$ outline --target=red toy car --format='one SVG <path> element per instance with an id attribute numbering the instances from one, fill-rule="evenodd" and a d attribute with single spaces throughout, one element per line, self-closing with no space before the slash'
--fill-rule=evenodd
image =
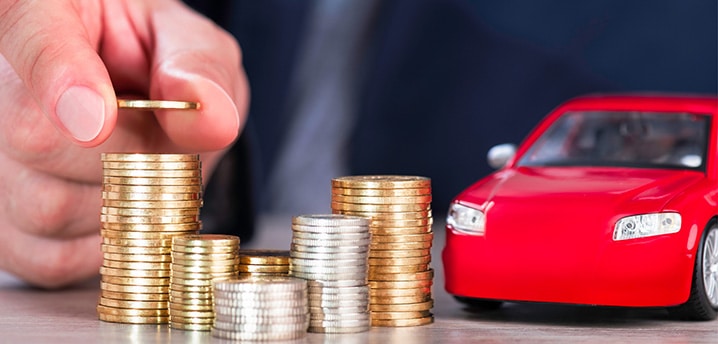
<path id="1" fill-rule="evenodd" d="M 683 319 L 707 320 L 716 318 L 718 305 L 718 97 L 601 95 L 576 98 L 561 105 L 546 117 L 517 149 L 503 149 L 504 167 L 480 180 L 459 194 L 451 203 L 447 218 L 446 243 L 443 252 L 446 290 L 460 301 L 475 307 L 499 307 L 503 301 L 524 301 L 632 307 L 667 307 L 672 314 Z"/>

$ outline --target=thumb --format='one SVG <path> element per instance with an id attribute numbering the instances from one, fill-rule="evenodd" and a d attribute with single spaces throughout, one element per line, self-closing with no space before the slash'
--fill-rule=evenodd
<path id="1" fill-rule="evenodd" d="M 60 130 L 79 144 L 85 146 L 95 146 L 103 142 L 111 134 L 116 118 L 116 99 L 109 75 L 101 59 L 96 52 L 100 39 L 101 25 L 100 2 L 84 2 L 82 7 L 67 1 L 0 1 L 0 52 L 12 67 L 46 115 Z"/>

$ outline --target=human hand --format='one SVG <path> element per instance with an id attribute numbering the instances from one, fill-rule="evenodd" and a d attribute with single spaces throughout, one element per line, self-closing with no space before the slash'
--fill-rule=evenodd
<path id="1" fill-rule="evenodd" d="M 230 35 L 180 2 L 173 0 L 129 0 L 123 1 L 79 0 L 31 1 L 0 0 L 0 103 L 3 109 L 0 119 L 0 231 L 0 267 L 35 285 L 46 287 L 63 286 L 97 274 L 102 261 L 99 232 L 101 199 L 101 152 L 139 152 L 154 153 L 201 152 L 205 176 L 209 175 L 225 150 L 235 140 L 245 121 L 248 99 L 248 87 L 237 43 Z M 139 98 L 198 101 L 202 104 L 199 111 L 162 110 L 153 114 L 122 110 L 118 115 L 115 94 Z"/>

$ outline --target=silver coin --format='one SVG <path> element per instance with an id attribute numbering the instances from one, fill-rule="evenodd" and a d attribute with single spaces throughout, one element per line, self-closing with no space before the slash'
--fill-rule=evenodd
<path id="1" fill-rule="evenodd" d="M 294 272 L 312 273 L 321 274 L 328 274 L 332 275 L 337 274 L 364 274 L 368 273 L 369 266 L 366 264 L 359 265 L 339 266 L 331 266 L 327 267 L 319 265 L 310 265 L 294 264 L 290 264 L 289 270 L 291 275 Z"/>
<path id="2" fill-rule="evenodd" d="M 364 286 L 368 285 L 368 280 L 361 278 L 357 279 L 335 280 L 311 280 L 307 281 L 308 286 L 316 288 L 326 288 L 330 287 L 339 288 L 360 286 Z"/>
<path id="3" fill-rule="evenodd" d="M 337 294 L 308 294 L 308 300 L 311 305 L 313 301 L 314 302 L 329 302 L 348 301 L 346 302 L 353 301 L 364 301 L 369 302 L 369 294 L 355 294 L 351 295 Z"/>
<path id="4" fill-rule="evenodd" d="M 265 324 L 293 325 L 306 323 L 309 316 L 308 312 L 303 314 L 291 315 L 281 315 L 261 316 L 242 314 L 234 315 L 216 314 L 214 321 L 229 324 L 254 324 L 258 325 Z"/>
<path id="5" fill-rule="evenodd" d="M 290 271 L 290 275 L 292 276 L 309 280 L 337 281 L 340 280 L 363 280 L 364 284 L 368 283 L 368 276 L 363 273 L 339 273 L 335 274 L 327 273 L 317 273 L 298 271 Z"/>
<path id="6" fill-rule="evenodd" d="M 371 320 L 371 312 L 365 311 L 366 312 L 348 313 L 339 314 L 323 313 L 314 312 L 316 313 L 310 313 L 309 318 L 310 316 L 310 322 L 314 320 L 325 320 L 329 321 L 344 320 Z"/>
<path id="7" fill-rule="evenodd" d="M 368 307 L 369 303 L 369 298 L 363 299 L 350 299 L 328 300 L 323 299 L 321 300 L 308 300 L 308 302 L 310 309 L 314 307 L 319 308 L 336 308 L 359 307 Z"/>
<path id="8" fill-rule="evenodd" d="M 290 269 L 294 266 L 319 267 L 331 268 L 354 267 L 363 267 L 368 266 L 367 258 L 361 259 L 340 259 L 343 257 L 338 257 L 338 259 L 332 260 L 318 260 L 312 259 L 292 258 L 290 261 Z"/>
<path id="9" fill-rule="evenodd" d="M 271 301 L 259 302 L 237 302 L 233 300 L 222 299 L 214 298 L 215 312 L 230 315 L 237 314 L 245 309 L 261 310 L 276 309 L 303 309 L 308 306 L 308 299 L 284 300 L 279 299 Z"/>
<path id="10" fill-rule="evenodd" d="M 311 226 L 326 226 L 330 227 L 349 226 L 368 226 L 371 219 L 364 217 L 347 215 L 331 214 L 316 214 L 314 215 L 300 215 L 292 218 L 292 224 Z"/>
<path id="11" fill-rule="evenodd" d="M 308 329 L 308 332 L 317 333 L 336 334 L 340 334 L 357 333 L 369 331 L 371 327 L 370 326 L 352 327 L 339 327 L 341 328 L 333 327 L 314 327 L 310 326 Z"/>
<path id="12" fill-rule="evenodd" d="M 278 276 L 251 276 L 241 277 L 232 280 L 218 281 L 214 283 L 214 291 L 252 292 L 261 291 L 267 292 L 278 291 L 288 291 L 307 290 L 307 284 L 305 280 L 288 276 Z"/>
<path id="13" fill-rule="evenodd" d="M 309 309 L 310 314 L 329 314 L 338 315 L 355 313 L 359 313 L 368 312 L 371 308 L 366 306 L 342 307 L 316 307 L 310 306 Z"/>
<path id="14" fill-rule="evenodd" d="M 236 341 L 267 341 L 290 340 L 302 338 L 306 336 L 306 328 L 301 330 L 279 332 L 281 331 L 271 332 L 240 332 L 236 330 L 225 330 L 213 327 L 211 330 L 211 336 L 219 338 L 228 339 Z"/>
<path id="15" fill-rule="evenodd" d="M 299 323 L 275 324 L 270 322 L 266 323 L 229 323 L 215 320 L 214 329 L 230 331 L 234 331 L 242 333 L 272 333 L 276 332 L 283 333 L 301 331 L 306 331 L 308 324 L 308 319 L 305 322 Z"/>
<path id="16" fill-rule="evenodd" d="M 371 291 L 369 285 L 352 286 L 346 287 L 324 286 L 310 285 L 308 289 L 308 294 L 314 294 L 318 293 L 325 294 L 329 294 L 348 295 L 360 293 L 368 293 Z"/>
<path id="17" fill-rule="evenodd" d="M 297 245 L 310 246 L 333 247 L 358 247 L 370 245 L 372 242 L 370 238 L 355 240 L 350 239 L 344 240 L 338 240 L 306 239 L 293 237 L 291 243 Z"/>
<path id="18" fill-rule="evenodd" d="M 254 302 L 260 302 L 280 300 L 299 300 L 305 298 L 307 294 L 307 290 L 303 290 L 284 292 L 245 292 L 241 293 L 235 292 L 214 291 L 214 299 L 230 300 L 239 303 L 245 302 L 249 303 Z"/>
<path id="19" fill-rule="evenodd" d="M 362 252 L 350 252 L 328 253 L 317 253 L 297 251 L 290 251 L 290 258 L 296 259 L 297 258 L 301 259 L 316 260 L 327 260 L 350 259 L 368 259 L 369 253 L 368 251 Z"/>
<path id="20" fill-rule="evenodd" d="M 312 233 L 335 234 L 341 234 L 362 233 L 369 232 L 369 226 L 339 226 L 335 227 L 323 226 L 308 226 L 296 224 L 292 224 L 291 228 L 295 232 Z"/>
<path id="21" fill-rule="evenodd" d="M 354 241 L 367 240 L 371 239 L 371 235 L 368 231 L 361 233 L 340 233 L 334 234 L 316 233 L 293 231 L 292 238 L 295 239 L 311 240 L 332 241 L 345 241 L 350 240 Z"/>
<path id="22" fill-rule="evenodd" d="M 326 320 L 309 320 L 310 327 L 323 327 L 328 328 L 351 327 L 361 327 L 370 326 L 370 319 L 369 318 L 365 319 L 348 319 Z"/>
<path id="23" fill-rule="evenodd" d="M 220 312 L 214 311 L 219 315 L 230 317 L 235 316 L 260 317 L 276 317 L 309 315 L 309 309 L 305 302 L 304 306 L 292 307 L 259 308 L 242 308 L 240 309 L 222 306 Z"/>
<path id="24" fill-rule="evenodd" d="M 328 254 L 347 253 L 365 253 L 369 251 L 369 245 L 338 246 L 327 246 L 307 245 L 295 243 L 291 243 L 290 250 L 293 251 Z"/>

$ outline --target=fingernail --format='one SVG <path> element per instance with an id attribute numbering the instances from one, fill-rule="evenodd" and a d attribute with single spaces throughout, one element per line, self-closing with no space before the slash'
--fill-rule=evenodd
<path id="1" fill-rule="evenodd" d="M 77 140 L 83 142 L 88 142 L 96 138 L 99 134 L 104 124 L 105 112 L 105 106 L 104 99 L 96 92 L 86 87 L 80 86 L 73 86 L 66 90 L 60 97 L 57 104 L 56 111 L 58 119 L 68 132 Z"/>

